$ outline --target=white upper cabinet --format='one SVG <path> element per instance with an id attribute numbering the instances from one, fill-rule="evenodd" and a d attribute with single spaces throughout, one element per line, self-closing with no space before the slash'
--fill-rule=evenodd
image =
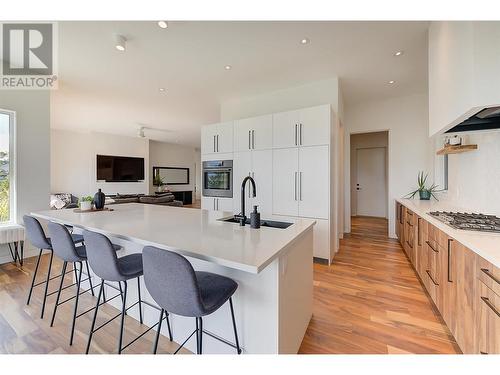
<path id="1" fill-rule="evenodd" d="M 204 154 L 229 153 L 233 152 L 233 121 L 210 125 L 202 127 L 201 134 L 201 153 Z"/>
<path id="2" fill-rule="evenodd" d="M 273 148 L 283 148 L 294 147 L 298 146 L 298 126 L 300 115 L 300 111 L 290 111 L 286 112 L 277 113 L 273 115 Z"/>
<path id="3" fill-rule="evenodd" d="M 266 115 L 264 116 L 254 117 L 235 121 L 234 134 L 235 132 L 234 141 L 234 147 L 236 152 L 241 151 L 272 149 L 272 128 L 273 120 L 272 115 Z"/>
<path id="4" fill-rule="evenodd" d="M 299 110 L 284 112 L 273 115 L 273 148 L 283 148 L 303 146 L 326 145 L 330 144 L 330 130 L 331 126 L 330 105 L 323 105 L 321 106 L 307 108 Z"/>
<path id="5" fill-rule="evenodd" d="M 331 125 L 330 114 L 330 105 L 324 105 L 322 106 L 308 108 L 300 110 L 299 125 L 299 138 L 298 142 L 300 146 L 305 146 L 326 145 L 330 144 L 330 129 Z"/>

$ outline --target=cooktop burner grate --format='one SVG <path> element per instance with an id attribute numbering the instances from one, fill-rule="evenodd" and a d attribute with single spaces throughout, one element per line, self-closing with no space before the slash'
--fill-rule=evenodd
<path id="1" fill-rule="evenodd" d="M 456 229 L 490 232 L 500 233 L 500 218 L 493 215 L 489 215 L 470 213 L 439 211 L 428 212 L 437 219 L 447 224 Z"/>

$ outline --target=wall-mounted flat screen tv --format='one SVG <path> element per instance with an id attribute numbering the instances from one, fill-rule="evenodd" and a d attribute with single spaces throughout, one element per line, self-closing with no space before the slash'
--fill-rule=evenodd
<path id="1" fill-rule="evenodd" d="M 101 155 L 97 155 L 97 180 L 103 180 L 107 182 L 137 182 L 145 179 L 144 175 L 145 171 L 144 162 L 144 158 L 132 157 Z"/>

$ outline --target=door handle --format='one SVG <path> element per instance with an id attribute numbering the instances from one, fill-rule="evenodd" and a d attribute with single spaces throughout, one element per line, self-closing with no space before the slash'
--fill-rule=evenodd
<path id="1" fill-rule="evenodd" d="M 299 128 L 299 143 L 301 146 L 303 142 L 302 141 L 302 127 L 303 127 L 302 123 L 300 123 Z"/>
<path id="2" fill-rule="evenodd" d="M 294 172 L 295 181 L 294 188 L 294 200 L 297 201 L 297 172 Z"/>
<path id="3" fill-rule="evenodd" d="M 255 132 L 256 131 L 252 130 L 252 149 L 255 149 Z"/>

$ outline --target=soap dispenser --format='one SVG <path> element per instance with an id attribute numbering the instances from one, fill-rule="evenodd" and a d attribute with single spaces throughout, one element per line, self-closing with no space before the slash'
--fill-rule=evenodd
<path id="1" fill-rule="evenodd" d="M 257 229 L 260 228 L 260 214 L 257 210 L 257 205 L 252 206 L 254 207 L 253 212 L 251 212 L 251 216 L 250 220 L 251 228 Z"/>

